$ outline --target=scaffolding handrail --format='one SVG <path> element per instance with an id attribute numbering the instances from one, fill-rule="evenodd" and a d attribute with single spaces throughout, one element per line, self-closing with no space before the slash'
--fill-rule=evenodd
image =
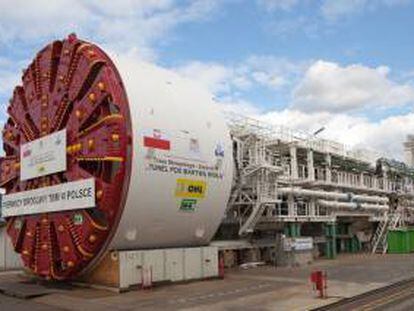
<path id="1" fill-rule="evenodd" d="M 274 125 L 254 118 L 230 111 L 223 111 L 224 115 L 230 129 L 234 134 L 241 135 L 250 135 L 252 134 L 265 139 L 276 139 L 288 143 L 295 143 L 299 146 L 304 147 L 311 148 L 316 151 L 333 154 L 372 164 L 381 156 L 381 152 L 366 148 L 353 148 L 342 143 L 328 139 L 318 138 L 307 132 L 294 129 L 281 125 Z"/>

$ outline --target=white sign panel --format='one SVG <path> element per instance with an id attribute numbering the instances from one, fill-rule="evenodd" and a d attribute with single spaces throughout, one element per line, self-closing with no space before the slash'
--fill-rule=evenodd
<path id="1" fill-rule="evenodd" d="M 283 245 L 284 251 L 290 251 L 294 250 L 298 251 L 307 250 L 312 250 L 313 248 L 313 238 L 311 237 L 302 237 L 300 238 L 285 238 L 283 241 Z"/>
<path id="2" fill-rule="evenodd" d="M 283 250 L 286 251 L 292 251 L 292 239 L 290 238 L 284 238 L 283 241 Z"/>
<path id="3" fill-rule="evenodd" d="M 47 175 L 66 170 L 66 129 L 60 131 L 27 143 L 21 146 L 20 153 L 20 176 L 21 180 L 26 180 Z"/>
<path id="4" fill-rule="evenodd" d="M 301 238 L 294 238 L 294 249 L 297 250 L 312 250 L 313 248 L 313 238 L 311 237 L 305 237 Z"/>
<path id="5" fill-rule="evenodd" d="M 7 195 L 3 196 L 2 201 L 2 217 L 7 217 L 42 213 L 89 208 L 95 207 L 95 182 L 93 178 L 60 184 L 55 186 L 46 187 Z"/>

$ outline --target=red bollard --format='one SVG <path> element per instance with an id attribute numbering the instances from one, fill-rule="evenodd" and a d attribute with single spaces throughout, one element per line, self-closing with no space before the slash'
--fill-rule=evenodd
<path id="1" fill-rule="evenodd" d="M 327 273 L 320 270 L 311 273 L 310 280 L 312 284 L 313 282 L 313 289 L 319 292 L 319 297 L 322 298 L 326 298 L 327 296 L 326 291 L 327 293 Z"/>
<path id="2" fill-rule="evenodd" d="M 224 260 L 223 256 L 219 256 L 218 269 L 219 278 L 224 278 Z"/>
<path id="3" fill-rule="evenodd" d="M 150 268 L 144 267 L 141 270 L 141 278 L 142 282 L 141 285 L 141 289 L 150 289 L 152 288 L 153 280 L 152 270 L 152 266 L 148 267 Z"/>

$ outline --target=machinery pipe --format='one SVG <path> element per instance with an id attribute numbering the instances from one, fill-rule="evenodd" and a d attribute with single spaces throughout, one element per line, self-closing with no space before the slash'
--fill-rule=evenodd
<path id="1" fill-rule="evenodd" d="M 349 201 L 368 202 L 382 203 L 384 204 L 388 202 L 388 198 L 377 196 L 359 195 L 355 195 L 351 193 L 345 193 L 333 192 L 317 190 L 304 189 L 295 187 L 296 188 L 285 187 L 287 188 L 278 188 L 277 191 L 282 194 L 286 194 L 303 195 L 311 197 L 325 198 L 330 199 Z"/>
<path id="2" fill-rule="evenodd" d="M 316 201 L 320 206 L 332 208 L 349 209 L 377 210 L 380 210 L 385 211 L 389 209 L 389 205 L 385 205 L 369 204 L 363 203 L 347 202 L 329 201 L 320 199 Z"/>

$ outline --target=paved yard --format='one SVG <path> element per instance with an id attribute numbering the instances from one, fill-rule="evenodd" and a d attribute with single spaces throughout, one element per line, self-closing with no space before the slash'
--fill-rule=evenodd
<path id="1" fill-rule="evenodd" d="M 56 309 L 98 311 L 111 310 L 288 310 L 307 310 L 313 307 L 336 301 L 343 297 L 349 297 L 406 278 L 414 277 L 414 254 L 402 255 L 360 255 L 343 255 L 335 260 L 321 260 L 309 266 L 297 268 L 285 268 L 263 267 L 246 270 L 235 269 L 227 272 L 224 280 L 212 280 L 161 286 L 145 291 L 140 290 L 119 294 L 110 291 L 75 287 L 64 287 L 54 288 L 53 293 L 27 300 L 23 300 L 4 296 L 0 296 L 0 310 L 11 310 L 58 310 Z M 323 300 L 316 298 L 308 280 L 310 272 L 316 269 L 326 270 L 328 274 L 328 294 L 330 298 Z M 0 273 L 0 282 L 10 282 L 11 278 L 18 282 L 22 277 L 15 275 L 6 277 Z"/>

